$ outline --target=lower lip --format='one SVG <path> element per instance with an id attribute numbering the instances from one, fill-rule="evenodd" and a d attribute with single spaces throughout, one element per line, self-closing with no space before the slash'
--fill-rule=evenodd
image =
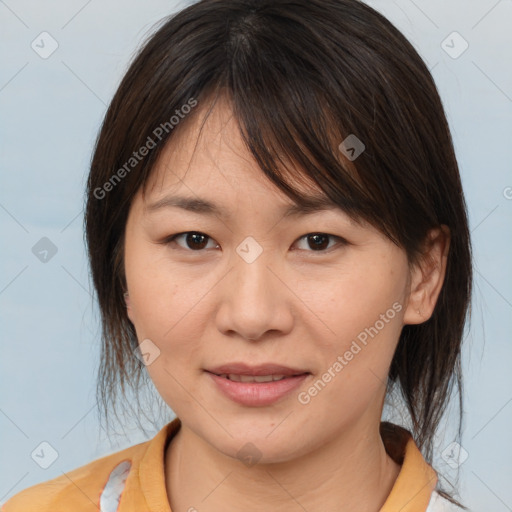
<path id="1" fill-rule="evenodd" d="M 222 392 L 233 401 L 242 405 L 251 406 L 266 406 L 274 403 L 301 385 L 309 374 L 288 377 L 278 381 L 266 382 L 261 383 L 253 382 L 238 382 L 207 372 Z"/>

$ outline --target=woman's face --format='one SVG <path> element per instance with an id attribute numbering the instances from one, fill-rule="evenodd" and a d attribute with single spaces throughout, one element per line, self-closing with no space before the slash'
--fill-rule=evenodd
<path id="1" fill-rule="evenodd" d="M 126 226 L 125 269 L 129 295 L 128 314 L 135 327 L 150 376 L 163 399 L 189 429 L 220 452 L 235 457 L 242 446 L 252 442 L 262 461 L 285 461 L 306 454 L 351 429 L 376 431 L 380 420 L 388 370 L 408 308 L 410 277 L 406 254 L 373 227 L 354 222 L 338 208 L 306 213 L 286 210 L 294 204 L 265 177 L 242 142 L 236 123 L 226 104 L 217 104 L 198 138 L 201 116 L 169 142 L 151 177 L 145 198 L 140 191 L 133 201 Z M 216 212 L 197 202 L 194 210 L 176 206 L 177 196 L 213 204 Z M 235 382 L 257 374 L 285 376 L 283 380 L 272 382 Z M 232 380 L 215 374 L 232 373 Z M 186 233 L 170 241 L 171 235 Z M 309 193 L 320 193 L 312 187 Z"/>

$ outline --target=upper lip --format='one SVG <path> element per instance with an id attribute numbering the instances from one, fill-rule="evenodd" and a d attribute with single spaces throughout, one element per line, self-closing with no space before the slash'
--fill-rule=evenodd
<path id="1" fill-rule="evenodd" d="M 225 374 L 246 375 L 251 376 L 274 375 L 300 375 L 305 373 L 309 373 L 307 370 L 287 367 L 271 363 L 267 363 L 253 366 L 240 362 L 235 362 L 208 369 L 205 371 L 219 375 Z"/>

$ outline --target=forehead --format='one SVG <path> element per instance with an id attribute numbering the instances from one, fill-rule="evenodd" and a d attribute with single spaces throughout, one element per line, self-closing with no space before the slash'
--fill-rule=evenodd
<path id="1" fill-rule="evenodd" d="M 247 198 L 253 197 L 267 201 L 272 200 L 290 205 L 290 198 L 276 186 L 261 169 L 250 150 L 246 146 L 240 132 L 240 127 L 228 103 L 224 100 L 219 100 L 211 111 L 204 107 L 196 112 L 167 142 L 149 175 L 144 192 L 145 202 L 152 204 L 172 192 L 174 196 L 179 193 L 181 200 L 173 202 L 183 205 L 187 202 L 186 198 L 193 199 L 199 192 L 210 197 L 226 197 L 231 194 L 237 194 Z M 303 208 L 313 209 L 328 206 L 336 206 L 323 192 L 317 184 L 296 166 L 281 156 L 282 164 L 281 173 L 304 198 Z M 215 207 L 211 201 L 197 199 L 195 205 L 197 210 L 212 211 Z M 218 207 L 216 213 L 222 213 Z M 294 209 L 290 208 L 290 213 L 294 213 Z"/>
<path id="2" fill-rule="evenodd" d="M 228 100 L 221 97 L 212 105 L 208 102 L 200 103 L 194 113 L 180 125 L 167 142 L 151 171 L 146 183 L 138 195 L 142 197 L 142 214 L 149 215 L 155 212 L 176 211 L 186 211 L 228 219 L 235 217 L 246 206 L 251 206 L 254 212 L 273 211 L 282 218 L 297 218 L 328 211 L 342 215 L 347 222 L 358 227 L 366 226 L 367 222 L 362 218 L 350 213 L 328 197 L 311 177 L 281 153 L 277 154 L 277 163 L 283 180 L 300 196 L 291 198 L 265 174 L 242 138 L 239 125 Z"/>

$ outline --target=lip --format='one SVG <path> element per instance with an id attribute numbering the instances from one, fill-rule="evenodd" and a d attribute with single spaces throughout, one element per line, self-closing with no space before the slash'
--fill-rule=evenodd
<path id="1" fill-rule="evenodd" d="M 300 375 L 305 373 L 309 373 L 309 371 L 305 369 L 293 368 L 275 364 L 273 363 L 267 363 L 253 366 L 240 362 L 235 362 L 205 370 L 216 375 L 228 374 L 245 375 L 250 376 L 273 375 L 283 375 L 287 376 Z"/>
<path id="2" fill-rule="evenodd" d="M 205 371 L 213 381 L 218 389 L 227 397 L 238 404 L 254 407 L 260 407 L 270 405 L 282 399 L 302 384 L 311 373 L 305 370 L 292 368 L 274 364 L 264 364 L 256 366 L 250 366 L 244 363 L 233 363 L 216 367 Z M 230 374 L 256 376 L 267 375 L 284 375 L 285 379 L 269 382 L 244 382 L 232 381 L 220 374 Z"/>

